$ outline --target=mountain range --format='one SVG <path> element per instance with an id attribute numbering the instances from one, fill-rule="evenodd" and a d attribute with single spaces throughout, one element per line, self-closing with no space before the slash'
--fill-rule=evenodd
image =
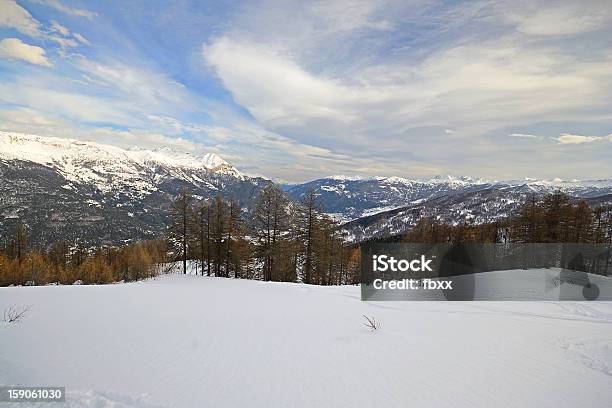
<path id="1" fill-rule="evenodd" d="M 514 214 L 522 204 L 533 197 L 557 191 L 561 191 L 574 198 L 582 198 L 595 205 L 612 203 L 612 180 L 542 180 L 532 179 L 505 181 L 494 181 L 478 178 L 445 175 L 423 180 L 394 177 L 357 177 L 335 176 L 295 185 L 286 185 L 285 188 L 293 199 L 300 200 L 310 188 L 316 192 L 320 202 L 327 212 L 342 223 L 348 240 L 357 241 L 399 234 L 411 229 L 421 217 L 434 218 L 441 222 L 455 224 L 464 221 L 476 223 L 494 221 Z"/>
<path id="2" fill-rule="evenodd" d="M 0 234 L 7 233 L 18 218 L 27 223 L 32 241 L 43 246 L 60 238 L 71 241 L 80 240 L 87 244 L 118 243 L 131 240 L 157 237 L 164 231 L 172 200 L 182 188 L 188 189 L 197 199 L 221 195 L 235 198 L 242 206 L 248 206 L 268 180 L 244 175 L 218 156 L 210 153 L 200 156 L 169 150 L 124 149 L 114 146 L 77 140 L 0 132 Z"/>
<path id="3" fill-rule="evenodd" d="M 171 202 L 182 188 L 187 188 L 197 199 L 213 197 L 218 194 L 236 199 L 243 207 L 249 208 L 259 191 L 271 181 L 264 178 L 245 175 L 214 153 L 195 155 L 166 148 L 151 150 L 139 148 L 126 149 L 98 143 L 9 132 L 0 132 L 0 235 L 8 233 L 18 219 L 27 223 L 32 243 L 47 245 L 60 237 L 69 241 L 80 240 L 87 244 L 119 243 L 135 239 L 153 238 L 164 232 Z M 612 180 L 535 180 L 493 181 L 480 178 L 456 177 L 445 175 L 422 180 L 397 177 L 358 177 L 334 176 L 297 184 L 287 184 L 282 186 L 293 200 L 300 200 L 309 189 L 315 190 L 323 210 L 342 223 L 346 238 L 355 241 L 397 234 L 407 231 L 424 215 L 452 224 L 466 220 L 477 223 L 503 218 L 514 213 L 520 205 L 533 196 L 560 190 L 573 197 L 582 198 L 594 204 L 612 203 Z"/>

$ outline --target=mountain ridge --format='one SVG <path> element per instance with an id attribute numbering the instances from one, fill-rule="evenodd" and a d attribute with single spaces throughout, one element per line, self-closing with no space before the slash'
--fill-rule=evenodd
<path id="1" fill-rule="evenodd" d="M 86 235 L 86 241 L 115 241 L 156 237 L 164 232 L 171 202 L 182 188 L 188 189 L 196 200 L 213 197 L 219 194 L 236 199 L 242 206 L 248 208 L 261 189 L 271 181 L 264 178 L 247 176 L 215 153 L 196 155 L 167 148 L 154 149 L 132 148 L 126 149 L 116 146 L 65 138 L 48 137 L 10 132 L 0 132 L 0 226 L 0 233 L 9 231 L 11 220 L 23 219 L 34 225 L 33 230 L 44 244 L 50 242 L 54 233 L 73 239 Z M 286 184 L 282 186 L 293 201 L 299 201 L 309 189 L 313 189 L 325 211 L 342 224 L 347 235 L 356 241 L 384 235 L 400 233 L 414 225 L 418 216 L 436 217 L 446 222 L 485 222 L 510 215 L 531 196 L 544 194 L 559 190 L 573 197 L 589 199 L 594 202 L 607 203 L 612 195 L 612 179 L 591 180 L 533 179 L 497 181 L 467 176 L 454 176 L 446 174 L 424 179 L 412 179 L 394 176 L 332 176 L 296 184 Z"/>
<path id="2" fill-rule="evenodd" d="M 28 225 L 32 242 L 38 245 L 47 245 L 59 237 L 72 241 L 81 241 L 86 244 L 115 243 L 138 239 L 149 239 L 159 237 L 165 232 L 173 198 L 184 188 L 191 192 L 195 200 L 215 197 L 218 193 L 226 198 L 233 197 L 242 207 L 249 207 L 261 189 L 271 181 L 265 179 L 246 176 L 220 157 L 212 154 L 198 156 L 170 150 L 126 149 L 110 145 L 63 138 L 51 138 L 0 131 L 0 235 L 7 234 L 18 220 L 24 220 Z"/>

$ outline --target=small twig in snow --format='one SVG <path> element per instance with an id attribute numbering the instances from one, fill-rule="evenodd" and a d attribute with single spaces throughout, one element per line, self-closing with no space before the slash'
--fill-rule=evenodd
<path id="1" fill-rule="evenodd" d="M 25 316 L 30 310 L 30 305 L 26 305 L 19 308 L 19 309 L 13 306 L 10 306 L 5 309 L 3 315 L 3 321 L 6 323 L 16 323 L 22 320 Z"/>
<path id="2" fill-rule="evenodd" d="M 365 326 L 370 328 L 372 330 L 377 330 L 379 327 L 380 329 L 380 323 L 376 321 L 373 317 L 371 318 L 365 315 L 363 315 L 364 317 L 367 321 L 367 323 L 364 323 Z"/>

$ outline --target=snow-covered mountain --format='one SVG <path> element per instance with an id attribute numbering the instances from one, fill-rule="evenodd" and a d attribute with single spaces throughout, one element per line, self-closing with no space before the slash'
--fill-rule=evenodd
<path id="1" fill-rule="evenodd" d="M 134 148 L 128 149 L 93 142 L 6 132 L 0 133 L 0 234 L 10 228 L 11 221 L 19 218 L 28 222 L 33 239 L 38 243 L 48 243 L 60 236 L 69 240 L 80 238 L 87 242 L 114 242 L 131 239 L 155 237 L 163 231 L 171 200 L 184 186 L 193 193 L 196 199 L 212 197 L 218 194 L 238 200 L 241 205 L 248 206 L 259 191 L 269 181 L 244 175 L 216 154 L 210 153 L 199 156 L 167 149 L 150 150 Z"/>
<path id="2" fill-rule="evenodd" d="M 421 217 L 432 217 L 447 223 L 456 223 L 465 220 L 477 223 L 491 221 L 511 215 L 527 200 L 531 197 L 560 190 L 573 197 L 585 198 L 595 204 L 612 202 L 612 180 L 595 180 L 585 181 L 556 179 L 552 180 L 539 180 L 531 179 L 508 181 L 494 181 L 478 178 L 445 175 L 421 180 L 396 177 L 358 177 L 334 176 L 296 185 L 286 185 L 285 189 L 293 199 L 298 200 L 311 188 L 315 191 L 324 209 L 343 224 L 349 238 L 355 241 L 403 233 L 411 228 Z"/>
<path id="3" fill-rule="evenodd" d="M 235 198 L 243 207 L 248 207 L 261 188 L 271 181 L 246 176 L 216 154 L 195 155 L 165 148 L 154 150 L 136 148 L 128 149 L 97 143 L 0 131 L 0 235 L 10 230 L 17 219 L 27 220 L 32 241 L 41 244 L 52 242 L 60 236 L 68 240 L 80 239 L 91 243 L 112 242 L 158 236 L 165 228 L 171 200 L 184 187 L 193 193 L 196 199 L 221 195 Z M 284 186 L 291 198 L 298 201 L 310 188 L 315 191 L 325 211 L 343 223 L 349 237 L 356 241 L 406 232 L 422 217 L 434 217 L 442 221 L 453 223 L 468 220 L 478 223 L 497 219 L 513 214 L 523 202 L 533 196 L 560 190 L 574 197 L 585 198 L 595 204 L 612 202 L 612 180 L 534 180 L 495 181 L 478 178 L 444 175 L 421 180 L 396 177 L 372 177 L 334 176 L 304 183 Z"/>
<path id="4" fill-rule="evenodd" d="M 174 177 L 189 182 L 199 182 L 196 173 L 203 172 L 210 174 L 227 175 L 240 179 L 246 178 L 227 162 L 214 153 L 208 153 L 201 156 L 195 156 L 187 152 L 174 151 L 168 148 L 149 150 L 139 148 L 125 149 L 110 145 L 64 138 L 48 137 L 7 132 L 0 132 L 0 161 L 17 160 L 35 163 L 57 171 L 70 183 L 91 184 L 104 191 L 108 191 L 127 186 L 143 193 L 156 190 L 156 184 L 165 178 Z"/>
<path id="5" fill-rule="evenodd" d="M 346 222 L 366 216 L 420 202 L 432 198 L 475 186 L 483 188 L 491 184 L 484 181 L 480 184 L 457 178 L 437 178 L 429 180 L 415 180 L 396 177 L 355 177 L 334 176 L 296 185 L 290 185 L 285 187 L 290 196 L 298 201 L 310 188 L 316 192 L 323 207 L 339 221 Z"/>

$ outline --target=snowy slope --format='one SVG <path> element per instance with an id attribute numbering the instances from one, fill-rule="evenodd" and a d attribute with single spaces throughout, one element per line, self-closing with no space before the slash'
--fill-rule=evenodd
<path id="1" fill-rule="evenodd" d="M 13 304 L 32 304 L 31 312 L 21 324 L 0 326 L 0 384 L 66 385 L 70 407 L 382 407 L 612 407 L 612 303 L 600 302 L 360 302 L 358 287 L 324 287 L 175 275 L 147 282 L 101 286 L 65 286 L 0 288 L 0 309 Z M 374 317 L 383 326 L 375 332 L 365 328 L 363 314 Z"/>

